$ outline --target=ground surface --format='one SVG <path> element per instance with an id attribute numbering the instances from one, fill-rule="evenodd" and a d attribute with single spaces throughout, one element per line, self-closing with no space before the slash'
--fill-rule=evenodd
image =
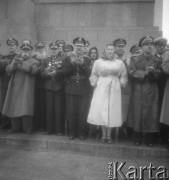
<path id="1" fill-rule="evenodd" d="M 67 137 L 59 137 L 54 135 L 50 136 L 38 134 L 29 135 L 21 134 L 9 134 L 2 132 L 0 135 L 0 180 L 108 180 L 109 168 L 108 163 L 113 162 L 118 162 L 118 167 L 122 161 L 122 163 L 127 162 L 122 169 L 122 171 L 125 175 L 129 171 L 129 167 L 133 166 L 138 169 L 137 175 L 139 175 L 139 168 L 143 166 L 149 167 L 151 162 L 154 167 L 158 168 L 160 166 L 165 166 L 168 173 L 169 173 L 169 159 L 166 155 L 166 149 L 160 146 L 156 146 L 152 148 L 148 148 L 144 145 L 138 148 L 134 146 L 132 142 L 127 142 L 127 141 L 111 144 L 113 145 L 104 145 L 97 141 L 99 140 L 91 140 L 81 141 L 77 139 L 71 142 Z M 148 171 L 144 171 L 144 180 L 149 180 Z M 148 154 L 143 154 L 147 151 L 151 151 L 151 157 L 148 156 Z M 160 171 L 157 169 L 153 171 L 153 176 Z M 102 152 L 101 154 L 97 153 L 89 153 L 92 151 Z M 112 152 L 112 154 L 107 156 L 106 152 L 109 153 Z M 137 151 L 141 154 L 135 154 L 134 151 Z M 165 152 L 164 154 L 160 157 L 160 153 L 162 153 Z M 125 153 L 124 158 L 120 155 Z M 157 154 L 158 158 L 153 155 Z M 103 152 L 105 149 L 105 157 Z M 133 152 L 133 157 L 131 152 L 131 151 Z M 120 176 L 118 179 L 121 180 Z M 129 153 L 129 156 L 126 155 Z"/>
<path id="2" fill-rule="evenodd" d="M 94 156 L 90 156 L 79 153 L 68 152 L 62 151 L 40 151 L 22 150 L 5 148 L 1 148 L 0 153 L 0 180 L 71 180 L 107 180 L 109 172 L 108 169 L 108 162 L 126 162 L 122 171 L 125 175 L 128 171 L 127 170 L 129 166 L 134 166 L 137 168 L 141 166 L 149 166 L 150 162 L 151 162 L 153 166 L 159 167 L 161 165 L 165 166 L 169 171 L 169 163 L 167 159 L 130 159 L 110 158 Z M 149 173 L 145 172 L 144 178 L 148 180 L 148 174 Z M 157 172 L 156 170 L 153 174 Z"/>

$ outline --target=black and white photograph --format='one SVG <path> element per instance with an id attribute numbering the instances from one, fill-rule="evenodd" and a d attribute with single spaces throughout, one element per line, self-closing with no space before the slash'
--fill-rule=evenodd
<path id="1" fill-rule="evenodd" d="M 0 180 L 169 180 L 169 175 L 169 0 L 0 0 Z"/>

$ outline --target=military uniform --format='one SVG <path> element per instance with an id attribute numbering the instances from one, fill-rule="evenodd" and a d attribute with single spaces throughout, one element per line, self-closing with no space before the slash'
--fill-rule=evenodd
<path id="1" fill-rule="evenodd" d="M 163 59 L 163 55 L 164 51 L 162 54 L 159 54 L 157 51 L 154 56 L 155 60 L 156 61 L 158 62 L 161 70 L 161 74 L 158 82 L 159 92 L 159 106 L 161 111 L 161 109 L 163 98 L 164 92 L 167 79 L 167 75 L 164 72 L 162 68 Z M 159 45 L 161 46 L 161 45 L 165 47 L 167 43 L 167 39 L 163 38 L 157 38 L 157 40 L 156 38 L 154 42 L 155 44 L 155 48 L 158 44 Z"/>
<path id="2" fill-rule="evenodd" d="M 44 85 L 45 81 L 44 78 L 42 76 L 42 72 L 44 68 L 45 62 L 47 58 L 46 56 L 44 59 L 39 58 L 36 54 L 34 57 L 38 62 L 39 60 L 39 70 L 37 74 L 36 73 L 35 86 L 35 101 L 34 118 L 34 129 L 42 130 L 46 130 L 46 106 L 45 89 Z M 35 46 L 36 49 L 41 48 L 45 48 L 45 44 L 42 42 L 38 42 Z"/>
<path id="3" fill-rule="evenodd" d="M 53 133 L 62 134 L 64 133 L 64 105 L 63 86 L 63 78 L 62 76 L 57 74 L 57 72 L 62 70 L 62 60 L 57 56 L 59 55 L 51 55 L 46 61 L 43 73 L 42 73 L 45 79 L 45 84 L 46 104 L 46 115 L 47 129 L 47 133 L 49 134 Z M 53 76 L 49 76 L 45 71 L 46 68 L 50 68 L 51 72 L 55 71 L 56 69 L 56 74 Z M 51 43 L 50 46 L 50 48 L 55 47 L 59 48 L 58 47 L 56 43 Z"/>
<path id="4" fill-rule="evenodd" d="M 160 74 L 159 63 L 155 60 L 153 55 L 147 52 L 143 52 L 143 53 L 134 59 L 131 59 L 131 61 L 129 69 L 129 75 L 130 73 L 132 87 L 131 92 L 131 99 L 129 113 L 129 117 L 127 122 L 128 126 L 132 128 L 134 130 L 135 134 L 135 144 L 138 145 L 141 143 L 142 139 L 142 133 L 146 133 L 146 143 L 149 147 L 153 145 L 153 133 L 155 133 L 159 131 L 159 102 L 158 104 L 159 96 L 158 85 L 157 81 Z M 153 48 L 153 39 L 154 38 L 146 36 L 148 37 L 143 37 L 140 41 L 140 47 L 144 46 L 148 46 L 152 46 L 151 52 Z M 146 55 L 144 54 L 147 53 Z"/>
<path id="5" fill-rule="evenodd" d="M 161 71 L 161 73 L 158 81 L 159 93 L 159 105 L 160 111 L 161 109 L 163 98 L 164 93 L 167 79 L 167 75 L 163 72 L 162 68 L 163 56 L 156 53 L 154 56 L 155 61 L 159 62 L 159 67 Z"/>
<path id="6" fill-rule="evenodd" d="M 10 54 L 1 57 L 0 64 L 0 78 L 1 84 L 0 97 L 1 95 L 0 100 L 0 112 L 2 112 L 3 107 L 7 91 L 9 82 L 11 77 L 10 75 L 6 73 L 6 69 L 7 65 L 11 63 L 15 56 L 16 58 L 17 54 L 14 52 L 12 53 L 8 53 Z M 10 118 L 3 116 L 2 117 L 1 128 L 9 127 L 11 126 L 11 122 Z M 7 46 L 9 46 L 11 44 L 16 44 L 18 47 L 18 42 L 17 40 L 13 38 L 9 38 L 7 41 Z"/>
<path id="7" fill-rule="evenodd" d="M 129 103 L 131 90 L 130 92 L 130 85 L 128 81 L 128 84 L 126 86 L 121 89 L 122 93 L 122 113 L 123 123 L 126 123 L 128 114 L 128 111 Z M 114 40 L 113 44 L 115 47 L 115 48 L 119 46 L 121 50 L 121 52 L 126 45 L 126 40 L 124 39 L 119 38 L 115 40 Z M 127 60 L 128 61 L 127 57 L 124 56 L 124 50 L 123 53 L 120 54 L 118 54 L 119 48 L 116 53 L 117 57 L 118 56 L 117 59 L 120 59 L 125 65 L 127 70 L 128 68 L 128 64 Z"/>
<path id="8" fill-rule="evenodd" d="M 68 128 L 69 136 L 73 138 L 77 136 L 82 136 L 83 138 L 86 134 L 87 128 L 87 119 L 89 99 L 90 87 L 89 79 L 88 79 L 90 75 L 90 61 L 88 57 L 84 56 L 80 58 L 84 58 L 84 63 L 82 64 L 71 63 L 71 57 L 67 57 L 65 60 L 67 64 L 65 72 L 67 76 L 65 83 L 66 104 L 66 120 L 68 124 Z"/>
<path id="9" fill-rule="evenodd" d="M 9 84 L 6 97 L 5 100 L 3 109 L 2 114 L 11 118 L 12 118 L 12 129 L 8 132 L 14 132 L 19 131 L 21 130 L 21 126 L 23 126 L 23 130 L 27 133 L 31 133 L 32 131 L 32 120 L 34 109 L 34 87 L 35 79 L 34 75 L 38 65 L 38 61 L 37 61 L 30 56 L 30 51 L 32 51 L 33 47 L 30 42 L 29 40 L 24 40 L 20 48 L 25 53 L 27 53 L 27 55 L 21 55 L 20 57 L 14 58 L 12 62 L 8 65 L 6 69 L 7 73 L 12 74 Z M 29 50 L 29 54 L 28 52 L 27 50 Z"/>
<path id="10" fill-rule="evenodd" d="M 167 63 L 165 56 L 165 48 L 167 44 L 167 40 L 166 38 L 158 37 L 160 38 L 156 38 L 154 42 L 155 42 L 156 53 L 155 53 L 154 57 L 157 62 L 159 62 L 160 67 L 161 71 L 161 74 L 158 81 L 159 93 L 159 107 L 161 114 L 161 118 L 165 113 L 164 114 L 165 105 L 167 104 L 163 105 L 163 111 L 162 108 L 162 104 L 163 102 L 167 102 L 166 97 L 164 100 L 164 94 L 168 77 L 167 73 L 165 72 L 166 70 L 166 68 L 162 68 L 163 64 L 167 65 L 166 61 Z M 168 140 L 168 128 L 165 124 L 161 123 L 160 130 L 160 135 L 161 139 L 165 144 Z M 159 47 L 160 49 L 158 49 Z M 160 50 L 160 52 L 158 51 Z M 165 61 L 164 59 L 165 57 Z"/>
<path id="11" fill-rule="evenodd" d="M 164 54 L 164 59 L 162 65 L 163 70 L 166 74 L 166 76 L 168 76 L 167 82 L 166 84 L 164 96 L 162 105 L 160 121 L 161 125 L 163 125 L 161 129 L 161 136 L 163 141 L 166 142 L 168 141 L 169 135 L 169 113 L 168 109 L 169 101 L 169 51 L 166 51 Z"/>
<path id="12" fill-rule="evenodd" d="M 58 47 L 58 52 L 59 50 L 58 54 L 58 58 L 59 56 L 62 60 L 64 57 L 64 47 L 66 44 L 64 40 L 57 40 L 56 43 Z"/>
<path id="13" fill-rule="evenodd" d="M 10 78 L 10 74 L 9 76 L 6 72 L 6 67 L 14 58 L 17 54 L 15 53 L 11 54 L 9 54 L 5 56 L 2 56 L 2 60 L 1 58 L 0 63 L 1 68 L 0 66 L 1 80 L 1 104 L 2 106 L 0 107 L 3 107 L 3 105 L 5 98 L 9 82 Z M 2 65 L 1 63 L 2 61 Z"/>

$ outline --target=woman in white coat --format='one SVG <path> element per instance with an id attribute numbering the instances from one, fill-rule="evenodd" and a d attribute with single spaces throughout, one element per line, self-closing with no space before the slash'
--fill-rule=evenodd
<path id="1" fill-rule="evenodd" d="M 111 137 L 111 133 L 112 127 L 120 127 L 122 124 L 121 98 L 121 87 L 126 85 L 127 81 L 127 72 L 125 66 L 123 62 L 115 58 L 114 52 L 114 48 L 113 44 L 108 44 L 105 48 L 103 55 L 100 59 L 96 60 L 93 66 L 92 73 L 90 77 L 90 82 L 93 87 L 94 87 L 94 91 L 88 116 L 87 122 L 94 125 L 100 125 L 102 128 L 102 136 L 101 141 L 104 143 L 107 139 L 108 144 L 112 142 Z"/>

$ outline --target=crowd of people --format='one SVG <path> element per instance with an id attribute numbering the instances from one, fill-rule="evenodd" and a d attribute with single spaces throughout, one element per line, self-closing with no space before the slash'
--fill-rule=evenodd
<path id="1" fill-rule="evenodd" d="M 7 129 L 9 133 L 23 132 L 30 134 L 34 131 L 42 131 L 46 134 L 67 135 L 70 140 L 77 138 L 84 140 L 88 137 L 95 136 L 100 129 L 101 135 L 100 139 L 102 143 L 112 143 L 112 129 L 115 128 L 115 137 L 119 138 L 120 132 L 127 137 L 131 137 L 137 146 L 144 143 L 151 147 L 158 139 L 165 143 L 169 142 L 169 106 L 169 49 L 167 43 L 167 39 L 161 37 L 154 40 L 153 36 L 144 36 L 139 42 L 131 47 L 129 56 L 125 56 L 125 47 L 127 43 L 125 39 L 119 38 L 107 44 L 101 54 L 99 55 L 97 47 L 90 47 L 90 42 L 81 37 L 75 38 L 72 44 L 68 44 L 63 40 L 58 40 L 49 44 L 50 53 L 47 53 L 45 42 L 37 42 L 34 48 L 30 40 L 23 40 L 20 46 L 16 38 L 9 38 L 6 43 L 9 51 L 8 55 L 0 55 L 0 111 L 1 115 L 0 119 L 1 129 Z"/>

